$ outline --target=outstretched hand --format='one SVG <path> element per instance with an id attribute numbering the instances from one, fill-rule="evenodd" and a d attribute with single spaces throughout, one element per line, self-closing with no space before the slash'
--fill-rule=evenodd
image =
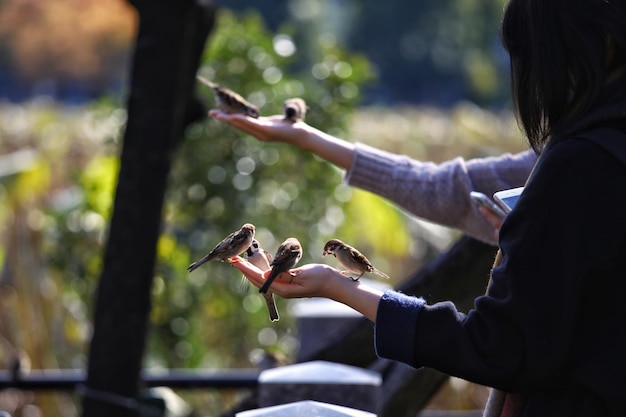
<path id="1" fill-rule="evenodd" d="M 338 270 L 328 265 L 322 264 L 308 264 L 280 274 L 271 284 L 270 291 L 284 298 L 326 297 L 342 303 L 360 312 L 371 321 L 375 322 L 379 303 L 383 292 L 366 286 L 345 276 Z M 241 260 L 231 264 L 243 273 L 254 286 L 261 287 L 264 283 L 271 270 L 263 271 L 241 258 Z"/>
<path id="2" fill-rule="evenodd" d="M 329 283 L 333 277 L 344 280 L 346 279 L 339 270 L 324 264 L 308 264 L 280 274 L 271 285 L 270 291 L 284 298 L 323 297 L 330 297 L 333 295 L 329 293 Z M 243 273 L 253 285 L 260 288 L 264 283 L 271 270 L 262 271 L 244 259 L 232 264 L 232 265 Z"/>
<path id="3" fill-rule="evenodd" d="M 208 115 L 218 120 L 223 121 L 261 141 L 272 141 L 289 143 L 294 144 L 306 137 L 308 125 L 302 121 L 294 122 L 288 120 L 282 115 L 254 118 L 239 114 L 231 114 L 223 112 L 219 110 L 211 110 Z"/>

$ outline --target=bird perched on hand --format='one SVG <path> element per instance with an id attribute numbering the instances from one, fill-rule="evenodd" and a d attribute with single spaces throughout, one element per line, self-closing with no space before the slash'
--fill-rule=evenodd
<path id="1" fill-rule="evenodd" d="M 237 231 L 230 234 L 220 242 L 205 256 L 201 259 L 191 264 L 187 269 L 190 272 L 194 270 L 203 264 L 214 259 L 231 262 L 236 262 L 239 255 L 245 251 L 251 245 L 255 232 L 255 226 L 249 223 L 246 223 Z"/>
<path id="2" fill-rule="evenodd" d="M 219 109 L 226 113 L 233 114 L 237 114 L 235 113 L 246 115 L 254 118 L 258 118 L 260 113 L 257 107 L 235 92 L 210 81 L 200 76 L 196 76 L 197 80 L 212 89 Z"/>
<path id="3" fill-rule="evenodd" d="M 302 121 L 304 120 L 306 114 L 307 108 L 306 102 L 300 98 L 290 98 L 285 101 L 283 107 L 283 111 L 285 116 L 284 120 L 293 122 Z"/>
<path id="4" fill-rule="evenodd" d="M 373 266 L 372 264 L 363 254 L 353 247 L 337 239 L 331 239 L 324 245 L 323 256 L 330 254 L 334 255 L 338 261 L 346 270 L 344 274 L 349 272 L 359 274 L 357 278 L 351 278 L 355 281 L 359 280 L 366 272 L 370 272 L 385 278 L 389 278 L 390 277 Z"/>
<path id="5" fill-rule="evenodd" d="M 266 293 L 272 283 L 280 273 L 289 271 L 290 269 L 294 267 L 301 258 L 303 253 L 300 242 L 296 238 L 290 237 L 283 242 L 278 249 L 273 260 L 270 264 L 272 268 L 270 273 L 264 285 L 260 288 L 259 292 Z"/>
<path id="6" fill-rule="evenodd" d="M 244 256 L 251 263 L 262 271 L 266 271 L 271 269 L 272 255 L 266 250 L 262 248 L 256 239 L 255 239 L 247 250 Z M 263 294 L 268 308 L 269 316 L 271 321 L 278 321 L 280 317 L 279 316 L 275 302 L 274 293 L 268 292 Z M 246 279 L 244 275 L 244 280 Z"/>

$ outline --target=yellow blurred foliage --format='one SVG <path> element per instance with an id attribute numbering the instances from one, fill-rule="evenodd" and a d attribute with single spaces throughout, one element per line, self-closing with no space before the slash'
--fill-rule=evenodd
<path id="1" fill-rule="evenodd" d="M 116 185 L 119 168 L 119 162 L 118 158 L 111 156 L 95 156 L 87 165 L 81 177 L 81 181 L 84 188 L 86 200 L 89 208 L 99 214 L 108 219 L 113 205 L 114 193 Z"/>
<path id="2" fill-rule="evenodd" d="M 359 236 L 354 236 L 355 241 L 363 241 L 373 248 L 388 256 L 400 258 L 407 255 L 409 244 L 411 238 L 405 225 L 406 220 L 401 212 L 386 200 L 374 194 L 357 189 L 355 189 L 346 209 L 346 217 L 351 218 L 353 222 L 361 225 L 357 228 Z"/>
<path id="3" fill-rule="evenodd" d="M 22 204 L 28 203 L 29 201 L 38 197 L 46 190 L 49 185 L 50 179 L 50 167 L 48 163 L 42 159 L 39 159 L 27 170 L 21 173 L 17 178 L 12 195 L 16 202 Z"/>

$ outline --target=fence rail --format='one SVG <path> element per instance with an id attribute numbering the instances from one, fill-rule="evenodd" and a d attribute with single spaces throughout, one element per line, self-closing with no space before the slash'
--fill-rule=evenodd
<path id="1" fill-rule="evenodd" d="M 141 374 L 141 379 L 146 387 L 164 386 L 179 389 L 199 389 L 203 388 L 224 389 L 256 388 L 258 384 L 259 370 L 252 369 L 207 370 L 173 369 L 165 371 L 144 370 Z M 9 371 L 0 371 L 0 390 L 14 388 L 25 390 L 38 391 L 50 390 L 55 391 L 72 391 L 86 382 L 86 371 L 79 369 L 62 369 L 57 370 L 32 370 L 28 374 L 17 376 Z"/>

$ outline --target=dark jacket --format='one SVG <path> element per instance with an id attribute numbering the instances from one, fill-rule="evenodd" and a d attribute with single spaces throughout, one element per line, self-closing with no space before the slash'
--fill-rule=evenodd
<path id="1" fill-rule="evenodd" d="M 598 130 L 593 129 L 550 143 L 546 148 L 518 203 L 502 225 L 499 238 L 504 262 L 492 271 L 492 284 L 487 294 L 476 299 L 474 309 L 466 314 L 458 311 L 451 301 L 428 305 L 421 299 L 388 291 L 380 302 L 376 326 L 376 348 L 380 356 L 405 362 L 415 367 L 427 366 L 464 379 L 510 392 L 521 392 L 529 395 L 523 416 L 601 416 L 626 415 L 626 327 L 624 323 L 626 304 L 626 167 L 612 155 L 594 143 L 579 137 L 597 134 Z M 610 123 L 626 131 L 626 119 Z M 618 136 L 626 146 L 626 133 Z"/>

